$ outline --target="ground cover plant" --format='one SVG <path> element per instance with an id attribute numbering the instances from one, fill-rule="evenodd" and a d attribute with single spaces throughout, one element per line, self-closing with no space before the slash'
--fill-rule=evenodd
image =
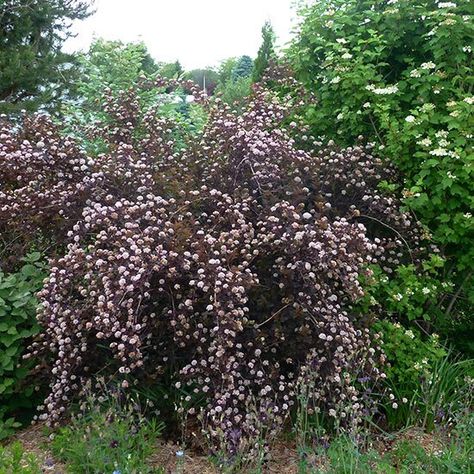
<path id="1" fill-rule="evenodd" d="M 154 453 L 157 438 L 161 435 L 163 428 L 161 423 L 145 418 L 143 408 L 131 399 L 117 392 L 103 400 L 99 401 L 97 396 L 91 396 L 84 402 L 78 415 L 71 424 L 60 429 L 54 436 L 51 446 L 53 454 L 60 460 L 67 462 L 69 472 L 74 473 L 118 472 L 127 473 L 163 473 L 161 469 L 151 467 L 147 462 L 149 457 Z"/>

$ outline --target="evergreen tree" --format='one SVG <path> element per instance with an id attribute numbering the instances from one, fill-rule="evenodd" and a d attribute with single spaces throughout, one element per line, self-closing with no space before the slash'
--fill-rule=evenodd
<path id="1" fill-rule="evenodd" d="M 64 95 L 75 72 L 74 57 L 61 51 L 62 44 L 71 35 L 70 28 L 72 21 L 85 18 L 91 14 L 90 2 L 86 0 L 0 0 L 0 113 L 16 112 L 22 109 L 35 110 L 39 108 L 51 108 L 56 100 Z"/>
<path id="2" fill-rule="evenodd" d="M 236 82 L 235 81 L 240 78 L 245 77 L 249 77 L 252 75 L 253 67 L 253 62 L 251 58 L 246 55 L 242 55 L 238 60 L 232 72 L 232 81 Z"/>
<path id="3" fill-rule="evenodd" d="M 262 28 L 262 44 L 258 52 L 256 60 L 255 60 L 252 78 L 254 82 L 259 82 L 262 78 L 266 69 L 268 68 L 269 64 L 272 60 L 276 59 L 276 54 L 274 49 L 274 45 L 276 37 L 272 26 L 270 22 L 267 20 Z"/>

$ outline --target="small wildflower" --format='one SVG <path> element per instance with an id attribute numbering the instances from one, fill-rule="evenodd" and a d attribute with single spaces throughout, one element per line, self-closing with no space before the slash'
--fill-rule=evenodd
<path id="1" fill-rule="evenodd" d="M 447 177 L 453 180 L 456 180 L 457 178 L 457 176 L 455 175 L 450 171 L 447 172 Z"/>

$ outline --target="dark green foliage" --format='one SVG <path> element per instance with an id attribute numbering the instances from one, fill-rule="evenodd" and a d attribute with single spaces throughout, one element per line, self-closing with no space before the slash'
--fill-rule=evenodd
<path id="1" fill-rule="evenodd" d="M 253 62 L 251 58 L 247 55 L 243 55 L 238 59 L 236 64 L 232 71 L 231 77 L 232 81 L 236 81 L 240 78 L 244 78 L 252 76 L 253 66 Z"/>
<path id="2" fill-rule="evenodd" d="M 42 286 L 43 279 L 46 275 L 45 266 L 40 260 L 41 255 L 35 251 L 23 259 L 23 265 L 17 273 L 4 274 L 0 269 L 0 439 L 9 435 L 14 427 L 18 426 L 14 419 L 18 415 L 25 415 L 24 410 L 32 407 L 34 403 L 34 385 L 24 386 L 23 381 L 31 364 L 24 364 L 21 358 L 28 341 L 40 331 L 36 319 L 37 298 L 35 294 Z"/>
<path id="3" fill-rule="evenodd" d="M 90 2 L 83 0 L 1 0 L 0 8 L 0 113 L 16 112 L 22 109 L 35 110 L 39 108 L 51 108 L 57 100 L 63 97 L 75 72 L 73 57 L 61 51 L 62 43 L 71 35 L 69 28 L 73 20 L 84 19 L 91 13 L 89 9 Z"/>
<path id="4" fill-rule="evenodd" d="M 262 78 L 271 61 L 275 60 L 276 56 L 274 48 L 275 39 L 276 39 L 274 31 L 271 24 L 268 20 L 262 28 L 262 44 L 259 50 L 256 58 L 254 64 L 252 78 L 254 82 L 259 82 Z"/>

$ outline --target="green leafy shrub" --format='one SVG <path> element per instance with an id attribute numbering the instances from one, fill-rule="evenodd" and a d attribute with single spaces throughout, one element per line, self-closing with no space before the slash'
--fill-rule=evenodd
<path id="1" fill-rule="evenodd" d="M 119 472 L 123 474 L 129 474 L 162 473 L 162 469 L 149 467 L 147 460 L 155 449 L 156 440 L 160 435 L 163 429 L 163 424 L 156 421 L 147 419 L 131 404 L 119 404 L 116 399 L 111 398 L 108 405 L 100 404 L 98 399 L 90 399 L 83 414 L 73 419 L 70 425 L 62 428 L 54 436 L 51 446 L 53 454 L 68 464 L 70 473 L 106 473 Z"/>
<path id="2" fill-rule="evenodd" d="M 390 364 L 386 371 L 387 377 L 391 384 L 396 388 L 398 393 L 403 396 L 409 396 L 419 387 L 421 378 L 426 377 L 431 370 L 433 364 L 445 357 L 447 354 L 446 350 L 440 345 L 438 335 L 433 335 L 424 340 L 421 338 L 420 333 L 413 329 L 406 329 L 398 323 L 392 323 L 388 321 L 378 321 L 374 326 L 375 331 L 381 332 L 382 336 L 382 346 L 385 353 Z"/>
<path id="3" fill-rule="evenodd" d="M 448 423 L 471 407 L 473 399 L 471 393 L 473 386 L 474 364 L 473 360 L 457 360 L 451 352 L 440 345 L 437 334 L 422 338 L 420 333 L 414 329 L 406 329 L 398 323 L 392 323 L 388 321 L 377 321 L 372 328 L 382 334 L 382 347 L 387 357 L 389 364 L 386 370 L 387 382 L 394 394 L 392 402 L 384 406 L 390 427 L 398 428 L 412 424 L 417 424 L 427 429 L 431 429 L 438 423 Z"/>
<path id="4" fill-rule="evenodd" d="M 382 307 L 387 315 L 401 322 L 422 321 L 434 321 L 439 317 L 440 311 L 436 303 L 442 294 L 452 289 L 452 284 L 448 282 L 441 282 L 437 273 L 439 268 L 443 268 L 444 262 L 438 255 L 434 254 L 424 261 L 421 268 L 411 264 L 399 265 L 389 277 L 378 265 L 371 265 L 369 275 L 365 276 L 363 281 L 366 292 L 364 296 L 358 303 L 359 312 L 366 313 L 373 311 L 374 307 Z"/>
<path id="5" fill-rule="evenodd" d="M 251 87 L 252 81 L 250 77 L 240 77 L 235 80 L 229 81 L 223 85 L 218 85 L 217 92 L 223 101 L 232 106 L 240 108 L 246 103 L 246 99 L 250 96 L 251 91 Z"/>
<path id="6" fill-rule="evenodd" d="M 46 274 L 46 267 L 42 261 L 40 252 L 29 253 L 22 261 L 23 265 L 18 272 L 6 274 L 0 270 L 0 440 L 8 435 L 20 424 L 14 421 L 14 415 L 26 408 L 32 408 L 34 393 L 34 386 L 26 386 L 22 383 L 31 365 L 22 362 L 22 354 L 28 342 L 34 336 L 39 333 L 39 326 L 36 320 L 36 310 L 38 303 L 35 294 L 41 287 Z"/>
<path id="7" fill-rule="evenodd" d="M 360 135 L 377 143 L 379 152 L 390 158 L 404 173 L 406 203 L 431 230 L 434 239 L 450 259 L 446 268 L 458 288 L 444 301 L 447 315 L 465 303 L 462 293 L 469 295 L 471 304 L 474 297 L 471 267 L 474 258 L 473 219 L 472 214 L 474 191 L 472 173 L 473 87 L 474 83 L 472 41 L 474 36 L 473 3 L 468 0 L 437 3 L 431 0 L 322 0 L 303 10 L 301 29 L 289 55 L 298 76 L 316 96 L 316 103 L 307 107 L 306 118 L 315 135 L 329 137 L 350 145 Z"/>

